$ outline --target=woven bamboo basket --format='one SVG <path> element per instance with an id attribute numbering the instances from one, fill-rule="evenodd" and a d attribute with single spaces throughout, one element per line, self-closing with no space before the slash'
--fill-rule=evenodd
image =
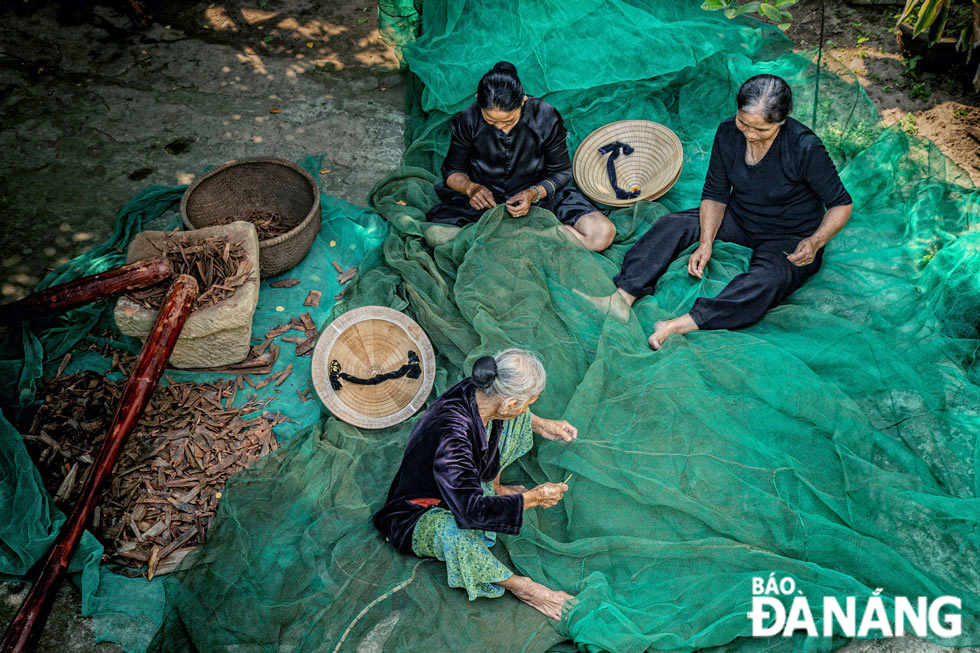
<path id="1" fill-rule="evenodd" d="M 385 306 L 364 306 L 347 311 L 324 328 L 314 350 L 311 371 L 315 391 L 327 409 L 338 418 L 361 428 L 378 429 L 395 425 L 409 418 L 423 406 L 433 387 L 435 368 L 434 350 L 424 330 L 414 321 L 403 313 Z M 388 377 L 379 382 L 369 382 L 380 377 Z"/>
<path id="2" fill-rule="evenodd" d="M 260 277 L 266 278 L 289 270 L 304 258 L 320 230 L 321 221 L 319 187 L 309 172 L 291 161 L 269 157 L 256 157 L 239 159 L 222 164 L 199 177 L 188 187 L 181 199 L 180 208 L 183 223 L 189 230 L 221 224 L 230 217 L 240 218 L 258 212 L 277 213 L 296 225 L 287 232 L 274 238 L 259 241 Z"/>
<path id="3" fill-rule="evenodd" d="M 575 153 L 573 164 L 573 173 L 577 187 L 594 201 L 610 206 L 629 206 L 640 200 L 653 200 L 662 196 L 675 184 L 681 173 L 683 162 L 683 150 L 680 140 L 672 130 L 659 123 L 643 120 L 625 120 L 607 124 L 593 131 L 579 146 Z M 632 199 L 618 199 L 610 182 L 607 166 L 608 155 L 599 153 L 599 148 L 617 141 L 630 145 L 635 150 L 629 155 L 621 154 L 614 162 L 618 187 L 626 191 L 639 190 L 639 195 Z"/>

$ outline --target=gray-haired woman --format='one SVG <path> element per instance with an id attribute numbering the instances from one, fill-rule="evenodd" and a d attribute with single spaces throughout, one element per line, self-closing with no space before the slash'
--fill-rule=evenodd
<path id="1" fill-rule="evenodd" d="M 549 439 L 570 442 L 578 432 L 569 422 L 538 418 L 528 410 L 546 386 L 546 373 L 540 361 L 531 353 L 520 349 L 507 349 L 494 356 L 477 359 L 471 375 L 439 397 L 427 410 L 413 430 L 383 508 L 373 518 L 374 525 L 401 552 L 444 560 L 450 586 L 465 588 L 471 601 L 478 597 L 499 597 L 506 590 L 552 619 L 560 619 L 562 606 L 571 596 L 512 573 L 489 552 L 497 533 L 516 534 L 521 530 L 523 510 L 534 507 L 550 507 L 560 501 L 567 487 L 564 483 L 545 483 L 530 490 L 500 485 L 500 470 L 532 448 L 532 430 Z"/>
<path id="2" fill-rule="evenodd" d="M 657 324 L 648 344 L 657 350 L 669 335 L 703 329 L 738 329 L 758 322 L 769 308 L 779 303 L 820 268 L 823 248 L 843 227 L 851 215 L 851 199 L 820 139 L 807 127 L 788 116 L 792 109 L 792 93 L 786 81 L 773 75 L 758 75 L 744 82 L 737 95 L 737 115 L 722 122 L 715 136 L 700 207 L 664 216 L 630 249 L 614 282 L 628 304 L 654 292 L 656 282 L 683 249 L 701 241 L 688 260 L 688 273 L 700 280 L 712 255 L 712 242 L 719 239 L 753 248 L 749 271 L 734 278 L 715 298 L 699 297 L 689 313 Z"/>

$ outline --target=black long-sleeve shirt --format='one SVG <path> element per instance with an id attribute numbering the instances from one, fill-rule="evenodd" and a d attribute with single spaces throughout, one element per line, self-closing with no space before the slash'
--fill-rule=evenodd
<path id="1" fill-rule="evenodd" d="M 722 122 L 716 132 L 703 191 L 702 198 L 727 204 L 726 215 L 730 214 L 745 231 L 754 237 L 765 238 L 780 236 L 810 236 L 818 227 L 827 209 L 852 203 L 851 197 L 842 184 L 835 167 L 820 139 L 806 126 L 790 117 L 783 125 L 765 156 L 755 166 L 745 163 L 746 141 L 744 135 L 736 128 L 734 116 Z"/>
<path id="2" fill-rule="evenodd" d="M 438 505 L 451 512 L 459 528 L 485 530 L 509 534 L 518 534 L 522 528 L 524 503 L 522 495 L 486 496 L 481 482 L 494 480 L 500 470 L 499 440 L 502 424 L 495 420 L 488 431 L 484 426 L 476 405 L 475 386 L 471 378 L 466 378 L 441 396 L 429 407 L 414 427 L 400 466 L 390 487 L 385 505 L 372 517 L 375 527 L 389 539 L 394 547 L 404 553 L 411 553 L 412 534 L 417 521 L 431 505 Z"/>
<path id="3" fill-rule="evenodd" d="M 466 173 L 471 180 L 488 188 L 498 201 L 502 201 L 527 188 L 542 184 L 552 197 L 571 180 L 572 170 L 566 140 L 567 133 L 560 115 L 553 107 L 538 98 L 528 97 L 519 120 L 508 135 L 483 120 L 478 104 L 474 103 L 452 120 L 450 146 L 442 167 L 443 179 L 457 172 Z"/>

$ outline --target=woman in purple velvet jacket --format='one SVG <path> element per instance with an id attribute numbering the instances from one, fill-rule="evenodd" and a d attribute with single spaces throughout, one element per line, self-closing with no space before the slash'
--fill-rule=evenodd
<path id="1" fill-rule="evenodd" d="M 398 551 L 425 557 L 434 557 L 446 562 L 450 587 L 465 587 L 470 599 L 501 596 L 505 590 L 553 619 L 560 619 L 562 606 L 571 595 L 550 589 L 510 571 L 489 552 L 497 533 L 516 534 L 521 530 L 523 510 L 534 507 L 550 507 L 560 501 L 567 487 L 564 483 L 545 483 L 531 490 L 500 485 L 500 470 L 532 447 L 532 431 L 552 440 L 572 441 L 578 431 L 566 421 L 541 419 L 527 410 L 545 388 L 546 374 L 540 361 L 529 351 L 510 349 L 476 360 L 472 374 L 438 398 L 415 425 L 383 508 L 373 516 L 374 524 Z"/>

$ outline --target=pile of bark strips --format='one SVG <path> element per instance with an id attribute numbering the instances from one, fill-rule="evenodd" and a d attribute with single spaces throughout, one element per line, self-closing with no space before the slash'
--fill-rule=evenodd
<path id="1" fill-rule="evenodd" d="M 161 254 L 165 254 L 170 261 L 173 271 L 171 277 L 154 285 L 127 293 L 127 297 L 146 308 L 158 311 L 174 279 L 179 274 L 189 274 L 197 280 L 200 291 L 194 306 L 194 311 L 219 303 L 233 294 L 251 277 L 252 265 L 247 259 L 247 253 L 242 242 L 232 242 L 227 236 L 211 236 L 194 243 L 182 242 L 171 235 L 162 241 Z"/>
<path id="2" fill-rule="evenodd" d="M 240 216 L 231 216 L 218 220 L 215 224 L 227 224 L 237 221 L 251 222 L 255 226 L 259 241 L 275 238 L 292 230 L 298 223 L 274 212 L 264 211 L 256 211 Z"/>
<path id="3" fill-rule="evenodd" d="M 272 399 L 261 401 L 253 393 L 239 409 L 233 406 L 236 394 L 244 389 L 248 371 L 234 378 L 203 383 L 172 383 L 160 386 L 126 443 L 113 472 L 111 483 L 96 508 L 92 529 L 104 545 L 108 561 L 122 565 L 121 574 L 153 576 L 171 572 L 189 551 L 204 540 L 208 525 L 216 511 L 226 479 L 277 447 L 272 427 L 287 420 L 282 414 L 263 410 Z M 50 493 L 65 512 L 70 512 L 98 453 L 116 408 L 124 383 L 114 383 L 103 375 L 88 371 L 64 376 L 60 372 L 45 383 L 36 396 L 44 401 L 23 437 Z M 112 368 L 127 376 L 136 357 L 112 352 Z"/>
<path id="4" fill-rule="evenodd" d="M 189 551 L 204 541 L 227 479 L 278 447 L 272 427 L 291 420 L 278 411 L 266 410 L 274 396 L 259 400 L 258 392 L 275 394 L 292 373 L 292 363 L 274 372 L 280 349 L 276 341 L 294 344 L 297 356 L 310 356 L 319 331 L 308 312 L 268 330 L 251 349 L 248 357 L 241 363 L 202 371 L 236 375 L 232 378 L 202 383 L 173 383 L 169 377 L 158 387 L 140 421 L 128 437 L 95 513 L 91 529 L 104 545 L 106 557 L 121 574 L 154 576 L 171 572 Z M 111 361 L 107 374 L 124 379 L 117 384 L 104 374 L 86 371 L 68 375 L 63 374 L 73 354 L 66 354 L 53 378 L 46 381 L 35 396 L 42 402 L 29 424 L 20 425 L 23 437 L 46 487 L 63 512 L 70 513 L 95 462 L 136 357 L 107 344 L 91 344 L 88 348 Z M 303 403 L 313 398 L 310 390 L 295 391 Z M 108 344 L 114 336 L 111 331 L 93 335 Z M 247 398 L 240 408 L 233 405 L 240 392 Z"/>

